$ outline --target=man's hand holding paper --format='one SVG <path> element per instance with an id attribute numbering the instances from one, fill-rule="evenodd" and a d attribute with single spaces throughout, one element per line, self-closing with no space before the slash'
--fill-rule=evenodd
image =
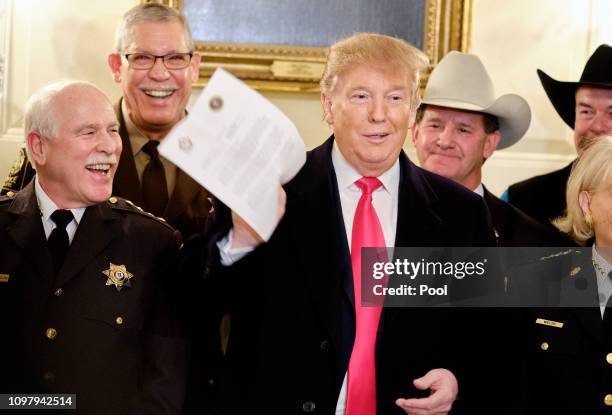
<path id="1" fill-rule="evenodd" d="M 218 69 L 198 99 L 189 115 L 174 128 L 159 147 L 160 153 L 187 173 L 229 207 L 265 241 L 269 239 L 280 219 L 279 210 L 279 200 L 284 200 L 281 186 L 295 176 L 305 162 L 306 154 L 303 142 L 295 126 L 283 113 L 258 93 L 222 69 Z M 241 227 L 238 231 L 247 229 Z"/>

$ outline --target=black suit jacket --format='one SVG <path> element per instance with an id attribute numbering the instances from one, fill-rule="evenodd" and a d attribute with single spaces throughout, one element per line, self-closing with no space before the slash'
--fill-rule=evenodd
<path id="1" fill-rule="evenodd" d="M 574 161 L 562 169 L 546 174 L 534 177 L 511 185 L 508 189 L 508 202 L 539 222 L 548 226 L 552 227 L 551 222 L 554 219 L 564 214 L 566 207 L 566 189 L 567 183 Z"/>
<path id="2" fill-rule="evenodd" d="M 179 413 L 184 398 L 185 346 L 177 326 L 169 316 L 164 285 L 172 259 L 177 255 L 181 235 L 170 227 L 138 211 L 120 199 L 111 198 L 109 202 L 88 207 L 79 224 L 63 267 L 55 278 L 32 182 L 13 198 L 0 197 L 0 273 L 5 276 L 0 284 L 0 310 L 3 339 L 0 343 L 0 390 L 4 393 L 77 393 L 77 414 Z M 124 265 L 133 276 L 130 287 L 124 287 L 119 291 L 112 285 L 106 285 L 107 278 L 102 272 L 111 268 L 111 264 Z M 56 330 L 56 337 L 50 334 L 49 329 Z"/>
<path id="3" fill-rule="evenodd" d="M 576 246 L 570 239 L 562 236 L 559 232 L 536 221 L 518 209 L 498 198 L 484 188 L 484 199 L 490 212 L 499 247 L 543 247 Z"/>
<path id="4" fill-rule="evenodd" d="M 612 315 L 602 320 L 598 303 L 596 276 L 591 259 L 591 247 L 584 249 L 565 250 L 559 255 L 543 259 L 534 264 L 518 269 L 513 277 L 513 290 L 520 299 L 541 307 L 524 309 L 525 315 L 521 337 L 523 344 L 521 351 L 525 357 L 524 377 L 521 382 L 523 405 L 526 414 L 561 413 L 580 415 L 610 414 L 612 410 L 605 403 L 605 397 L 612 392 Z M 559 307 L 559 305 L 580 305 L 581 307 Z M 568 301 L 572 292 L 572 302 Z M 591 308 L 581 306 L 591 304 Z"/>
<path id="5" fill-rule="evenodd" d="M 288 414 L 309 412 L 332 414 L 336 405 L 354 339 L 354 324 L 352 274 L 348 244 L 342 216 L 336 179 L 331 158 L 333 137 L 308 154 L 306 164 L 292 181 L 285 186 L 287 197 L 286 213 L 269 241 L 230 267 L 223 267 L 219 263 L 216 241 L 227 233 L 231 223 L 228 208 L 218 207 L 207 237 L 196 238 L 185 246 L 178 269 L 181 276 L 188 279 L 198 287 L 187 291 L 208 293 L 207 301 L 192 299 L 201 313 L 216 306 L 231 313 L 232 327 L 221 382 L 220 413 Z M 464 368 L 457 364 L 456 357 L 465 338 L 458 335 L 458 328 L 477 323 L 455 318 L 456 310 L 388 308 L 384 310 L 377 335 L 377 380 L 379 413 L 402 413 L 394 404 L 395 398 L 423 395 L 412 386 L 412 380 L 423 375 L 432 368 L 445 367 L 455 371 L 461 383 Z M 448 180 L 418 168 L 402 152 L 400 156 L 400 177 L 396 246 L 492 246 L 495 242 L 482 198 Z"/>

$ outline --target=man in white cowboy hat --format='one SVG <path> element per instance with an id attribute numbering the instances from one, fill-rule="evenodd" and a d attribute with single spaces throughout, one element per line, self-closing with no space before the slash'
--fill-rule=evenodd
<path id="1" fill-rule="evenodd" d="M 545 91 L 556 110 L 565 123 L 574 129 L 574 144 L 579 157 L 582 153 L 586 142 L 590 139 L 612 133 L 612 49 L 611 45 L 601 44 L 587 61 L 579 82 L 564 82 L 555 80 L 538 68 L 537 72 Z M 534 177 L 510 186 L 505 199 L 540 222 L 547 224 L 553 219 L 562 215 L 566 207 L 566 183 L 576 159 L 567 166 L 561 169 L 547 174 Z"/>
<path id="2" fill-rule="evenodd" d="M 506 148 L 518 142 L 527 130 L 531 119 L 531 111 L 526 101 L 518 95 L 508 94 L 496 98 L 492 81 L 478 56 L 452 51 L 439 63 L 430 76 L 421 105 L 417 113 L 416 124 L 413 130 L 413 140 L 419 161 L 423 168 L 451 179 L 482 196 L 489 207 L 499 246 L 556 246 L 564 243 L 558 234 L 548 229 L 512 206 L 493 195 L 482 185 L 482 166 L 495 150 Z"/>
<path id="3" fill-rule="evenodd" d="M 496 97 L 493 84 L 483 64 L 476 55 L 452 51 L 440 61 L 429 78 L 421 105 L 417 111 L 416 123 L 413 129 L 413 140 L 421 167 L 452 180 L 482 196 L 489 210 L 499 246 L 512 247 L 566 245 L 561 236 L 490 193 L 482 183 L 482 166 L 497 148 L 507 148 L 520 140 L 527 130 L 531 119 L 530 107 L 519 95 L 509 94 Z M 466 334 L 473 336 L 475 342 L 495 342 L 495 347 L 480 352 L 469 360 L 473 374 L 464 381 L 464 391 L 469 395 L 472 388 L 477 388 L 489 406 L 495 408 L 495 413 L 521 413 L 519 396 L 521 356 L 516 353 L 518 322 L 522 314 L 508 309 L 490 309 L 486 312 L 465 316 L 474 319 L 475 330 Z M 533 253 L 528 250 L 521 250 L 520 254 L 512 250 L 510 261 Z M 483 383 L 480 377 L 484 372 L 488 381 Z M 495 369 L 492 373 L 490 368 L 491 362 L 495 362 Z"/>

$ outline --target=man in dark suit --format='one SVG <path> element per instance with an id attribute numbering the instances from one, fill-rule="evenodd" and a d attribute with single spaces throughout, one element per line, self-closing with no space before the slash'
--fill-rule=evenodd
<path id="1" fill-rule="evenodd" d="M 590 142 L 576 163 L 569 178 L 567 194 L 568 205 L 566 214 L 554 224 L 586 248 L 562 250 L 516 270 L 510 274 L 512 295 L 523 308 L 524 314 L 522 339 L 523 347 L 516 349 L 524 353 L 526 365 L 522 384 L 525 414 L 549 413 L 594 414 L 610 414 L 612 406 L 612 227 L 612 137 L 606 136 Z"/>
<path id="2" fill-rule="evenodd" d="M 490 211 L 499 246 L 508 247 L 574 245 L 569 241 L 565 241 L 558 232 L 550 230 L 511 205 L 494 196 L 482 183 L 482 168 L 485 161 L 498 149 L 507 148 L 520 140 L 529 126 L 531 113 L 527 102 L 518 95 L 509 94 L 496 98 L 491 80 L 485 68 L 477 56 L 458 52 L 450 52 L 436 67 L 429 78 L 422 103 L 417 113 L 417 125 L 413 132 L 413 140 L 421 166 L 428 170 L 453 180 L 483 197 Z"/>
<path id="3" fill-rule="evenodd" d="M 143 213 L 125 200 L 111 196 L 112 183 L 122 146 L 116 117 L 108 98 L 92 84 L 76 81 L 48 85 L 35 93 L 26 105 L 25 118 L 26 145 L 37 174 L 23 190 L 12 196 L 0 198 L 0 309 L 4 318 L 2 326 L 0 390 L 4 393 L 23 393 L 76 394 L 77 414 L 179 413 L 184 399 L 185 356 L 186 350 L 177 325 L 170 316 L 164 293 L 171 262 L 178 252 L 181 234 L 151 215 Z"/>
<path id="4" fill-rule="evenodd" d="M 545 91 L 556 110 L 565 123 L 574 129 L 574 143 L 578 156 L 581 155 L 588 140 L 606 134 L 612 134 L 612 47 L 604 44 L 599 46 L 587 62 L 579 82 L 563 82 L 555 80 L 541 70 L 537 72 Z M 550 222 L 563 214 L 566 208 L 566 184 L 575 160 L 571 164 L 559 170 L 515 183 L 508 188 L 506 197 L 508 201 L 541 223 L 551 226 Z"/>
<path id="5" fill-rule="evenodd" d="M 364 229 L 378 234 L 375 246 L 486 246 L 495 243 L 484 204 L 478 196 L 443 178 L 420 169 L 410 162 L 401 149 L 418 102 L 419 72 L 427 62 L 421 52 L 398 39 L 372 34 L 358 34 L 332 45 L 321 84 L 321 98 L 326 120 L 334 134 L 322 145 L 308 153 L 306 164 L 284 188 L 287 203 L 281 200 L 279 212 L 285 212 L 270 240 L 264 244 L 247 224 L 223 205 L 217 208 L 211 229 L 185 246 L 178 267 L 180 275 L 195 286 L 186 291 L 206 296 L 204 301 L 195 295 L 183 302 L 204 313 L 208 307 L 229 311 L 233 322 L 220 385 L 219 408 L 223 413 L 287 414 L 292 413 L 357 414 L 390 413 L 448 413 L 457 394 L 457 378 L 463 402 L 469 402 L 471 396 L 464 387 L 463 376 L 467 366 L 455 359 L 465 338 L 459 335 L 459 328 L 476 322 L 454 320 L 451 310 L 363 307 L 358 267 L 362 244 L 364 210 L 374 211 L 375 220 Z M 475 351 L 486 346 L 479 343 L 471 345 Z M 368 183 L 376 183 L 377 189 L 368 189 Z"/>

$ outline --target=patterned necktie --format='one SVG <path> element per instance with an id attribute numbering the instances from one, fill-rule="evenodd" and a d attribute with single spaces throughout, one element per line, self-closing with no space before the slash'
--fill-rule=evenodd
<path id="1" fill-rule="evenodd" d="M 168 202 L 168 191 L 166 178 L 164 168 L 159 156 L 157 148 L 159 141 L 153 140 L 149 140 L 147 144 L 143 147 L 143 151 L 151 157 L 143 172 L 142 184 L 143 188 L 143 195 L 147 210 L 157 216 L 161 216 L 164 212 L 166 206 Z"/>
<path id="2" fill-rule="evenodd" d="M 65 260 L 69 247 L 69 239 L 66 231 L 66 227 L 73 219 L 73 213 L 69 210 L 56 209 L 52 214 L 51 217 L 56 226 L 52 231 L 47 241 L 52 260 L 55 278 L 57 276 Z"/>
<path id="3" fill-rule="evenodd" d="M 355 300 L 356 331 L 353 348 L 349 362 L 346 415 L 372 415 L 376 413 L 376 388 L 375 349 L 378 325 L 382 309 L 380 306 L 373 306 L 363 307 L 361 303 L 361 247 L 386 247 L 383 231 L 372 202 L 372 192 L 383 184 L 376 178 L 368 177 L 363 177 L 354 183 L 361 189 L 362 193 L 355 212 L 352 231 L 351 254 Z"/>

